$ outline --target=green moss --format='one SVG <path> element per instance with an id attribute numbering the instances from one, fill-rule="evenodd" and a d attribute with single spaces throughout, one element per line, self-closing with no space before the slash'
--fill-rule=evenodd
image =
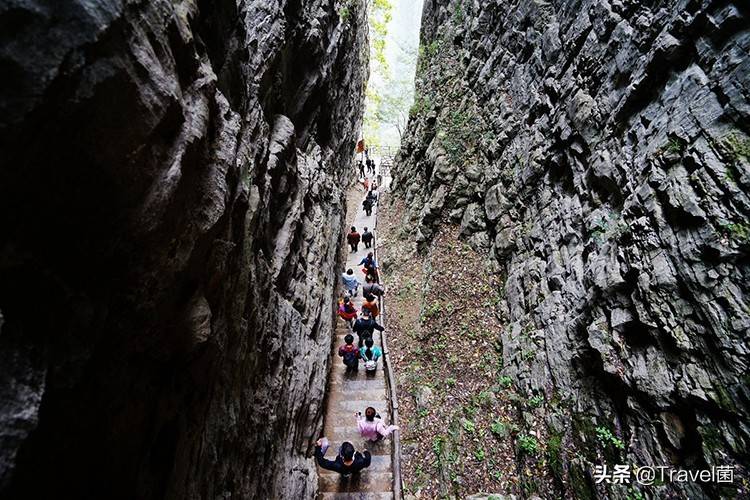
<path id="1" fill-rule="evenodd" d="M 727 234 L 733 239 L 740 242 L 750 242 L 750 225 L 743 223 L 727 223 L 722 226 Z"/>
<path id="2" fill-rule="evenodd" d="M 409 112 L 410 117 L 415 117 L 420 115 L 427 114 L 432 108 L 433 104 L 430 98 L 426 96 L 418 96 L 415 100 Z"/>
<path id="3" fill-rule="evenodd" d="M 722 408 L 728 411 L 736 411 L 736 406 L 733 401 L 729 393 L 726 388 L 720 385 L 715 385 L 713 388 L 716 403 Z"/>
<path id="4" fill-rule="evenodd" d="M 346 24 L 351 16 L 351 12 L 348 6 L 345 6 L 340 9 L 339 9 L 338 13 L 342 23 Z"/>
<path id="5" fill-rule="evenodd" d="M 570 468 L 569 481 L 570 486 L 573 492 L 573 497 L 579 500 L 592 500 L 595 498 L 595 494 L 587 478 L 585 473 L 581 467 L 577 465 L 575 465 Z"/>
<path id="6" fill-rule="evenodd" d="M 453 20 L 456 25 L 462 24 L 465 18 L 465 14 L 462 0 L 458 0 L 455 5 L 453 16 Z"/>
<path id="7" fill-rule="evenodd" d="M 558 481 L 562 482 L 563 478 L 562 453 L 562 434 L 551 432 L 547 444 L 547 457 L 549 466 L 553 474 Z"/>
<path id="8" fill-rule="evenodd" d="M 729 134 L 724 138 L 723 143 L 734 160 L 736 161 L 741 157 L 746 159 L 750 159 L 750 140 L 737 132 L 734 132 Z"/>

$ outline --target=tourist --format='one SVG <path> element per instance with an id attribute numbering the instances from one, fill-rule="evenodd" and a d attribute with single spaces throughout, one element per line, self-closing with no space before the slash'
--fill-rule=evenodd
<path id="1" fill-rule="evenodd" d="M 346 367 L 346 372 L 354 371 L 354 372 L 358 371 L 360 354 L 358 348 L 353 345 L 354 340 L 353 335 L 347 334 L 344 339 L 345 344 L 339 347 L 338 351 L 338 355 L 343 358 L 343 362 Z"/>
<path id="2" fill-rule="evenodd" d="M 360 178 L 364 178 L 365 176 L 365 167 L 362 161 L 360 159 L 359 164 L 359 168 Z"/>
<path id="3" fill-rule="evenodd" d="M 377 188 L 377 184 L 373 183 L 372 187 L 365 198 L 370 199 L 373 204 L 377 203 L 378 197 Z"/>
<path id="4" fill-rule="evenodd" d="M 384 423 L 373 407 L 366 408 L 364 418 L 360 412 L 355 414 L 359 431 L 361 436 L 366 439 L 373 442 L 382 440 L 396 430 L 398 430 L 398 426 L 393 425 L 387 426 Z"/>
<path id="5" fill-rule="evenodd" d="M 363 287 L 363 296 L 370 295 L 374 295 L 380 297 L 384 295 L 385 291 L 384 287 L 375 282 L 372 275 L 366 275 L 366 283 Z"/>
<path id="6" fill-rule="evenodd" d="M 351 268 L 344 273 L 342 273 L 342 282 L 346 291 L 351 296 L 357 296 L 357 292 L 359 285 L 359 281 L 354 274 Z"/>
<path id="7" fill-rule="evenodd" d="M 365 177 L 363 181 L 363 184 L 365 191 L 369 191 L 369 188 L 370 182 L 368 177 Z"/>
<path id="8" fill-rule="evenodd" d="M 358 252 L 358 245 L 361 239 L 361 237 L 354 226 L 351 226 L 351 232 L 347 236 L 347 241 L 351 248 L 351 252 Z"/>
<path id="9" fill-rule="evenodd" d="M 365 212 L 368 217 L 372 214 L 373 203 L 371 199 L 372 198 L 367 197 L 362 203 L 363 208 Z"/>
<path id="10" fill-rule="evenodd" d="M 376 267 L 377 269 L 377 263 L 375 258 L 373 252 L 368 252 L 367 256 L 363 258 L 362 259 L 358 264 L 358 265 L 362 265 L 366 268 L 372 266 Z"/>
<path id="11" fill-rule="evenodd" d="M 352 326 L 352 330 L 358 335 L 358 346 L 361 348 L 368 338 L 372 338 L 374 330 L 384 331 L 384 328 L 370 315 L 369 311 L 363 310 L 361 316 L 356 320 Z"/>
<path id="12" fill-rule="evenodd" d="M 367 338 L 365 341 L 365 346 L 360 348 L 360 357 L 364 362 L 366 372 L 374 372 L 377 368 L 377 361 L 382 356 L 382 352 L 380 348 L 374 345 L 374 342 L 372 338 Z"/>
<path id="13" fill-rule="evenodd" d="M 379 274 L 377 266 L 372 264 L 366 266 L 363 270 L 366 281 L 368 277 L 374 282 L 379 283 L 380 282 L 379 278 Z"/>
<path id="14" fill-rule="evenodd" d="M 344 297 L 343 301 L 341 301 L 337 314 L 346 322 L 349 327 L 352 327 L 355 320 L 357 316 L 357 310 L 351 302 L 349 297 Z"/>
<path id="15" fill-rule="evenodd" d="M 374 237 L 373 233 L 369 231 L 367 227 L 365 227 L 363 232 L 361 236 L 361 240 L 364 244 L 366 249 L 367 248 L 371 248 Z"/>
<path id="16" fill-rule="evenodd" d="M 376 297 L 371 294 L 365 296 L 365 302 L 361 305 L 363 312 L 368 311 L 373 319 L 377 318 L 379 314 L 379 308 Z"/>
<path id="17" fill-rule="evenodd" d="M 339 473 L 345 475 L 357 473 L 371 465 L 371 455 L 369 451 L 365 450 L 361 453 L 355 451 L 354 446 L 348 441 L 343 443 L 339 449 L 339 453 L 334 461 L 328 460 L 324 457 L 325 453 L 323 449 L 324 439 L 320 439 L 316 442 L 315 455 L 316 461 L 321 468 Z"/>

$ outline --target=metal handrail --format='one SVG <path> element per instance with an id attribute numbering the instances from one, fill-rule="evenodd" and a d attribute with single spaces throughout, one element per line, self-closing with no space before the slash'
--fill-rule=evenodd
<path id="1" fill-rule="evenodd" d="M 385 331 L 381 333 L 381 340 L 386 380 L 389 390 L 389 401 L 391 412 L 392 425 L 398 425 L 398 403 L 396 382 L 389 350 L 387 344 Z M 395 499 L 401 500 L 402 498 L 401 456 L 400 431 L 397 430 L 393 432 L 391 441 L 392 445 L 393 493 Z M 378 299 L 380 311 L 381 325 L 384 329 L 386 325 L 386 310 L 384 297 L 381 295 Z M 378 260 L 377 249 L 378 238 L 373 246 L 374 255 L 376 260 Z M 378 200 L 378 211 L 383 198 L 383 191 L 381 191 Z M 376 236 L 379 217 L 376 217 L 375 224 Z M 381 286 L 383 283 L 383 278 L 380 274 Z"/>

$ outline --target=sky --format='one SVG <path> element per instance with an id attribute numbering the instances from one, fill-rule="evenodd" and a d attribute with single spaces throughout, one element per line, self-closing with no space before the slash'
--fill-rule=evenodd
<path id="1" fill-rule="evenodd" d="M 391 22 L 389 23 L 385 49 L 385 56 L 393 76 L 399 78 L 408 78 L 413 84 L 416 67 L 416 53 L 418 49 L 423 0 L 392 0 L 393 9 Z M 396 128 L 382 123 L 381 128 L 381 138 L 382 142 L 396 147 L 399 143 L 399 137 Z M 407 112 L 412 103 L 408 102 Z"/>

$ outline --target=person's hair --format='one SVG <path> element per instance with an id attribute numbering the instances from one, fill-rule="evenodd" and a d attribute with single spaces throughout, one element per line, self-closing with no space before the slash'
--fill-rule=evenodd
<path id="1" fill-rule="evenodd" d="M 373 254 L 373 252 L 369 252 L 368 255 L 368 257 L 374 257 Z"/>
<path id="2" fill-rule="evenodd" d="M 352 335 L 351 334 L 347 334 L 344 339 L 345 343 L 348 345 L 353 343 L 354 339 Z"/>
<path id="3" fill-rule="evenodd" d="M 355 452 L 354 446 L 350 442 L 346 441 L 341 446 L 340 450 L 340 454 L 345 461 L 349 461 L 352 460 Z"/>
<path id="4" fill-rule="evenodd" d="M 352 226 L 351 228 L 351 232 L 356 232 L 356 227 Z"/>
<path id="5" fill-rule="evenodd" d="M 348 304 L 350 301 L 349 297 L 347 296 L 345 296 L 343 300 L 344 304 Z"/>
<path id="6" fill-rule="evenodd" d="M 350 268 L 345 272 L 350 275 L 353 274 L 353 270 Z"/>
<path id="7" fill-rule="evenodd" d="M 372 407 L 368 407 L 365 411 L 365 416 L 367 421 L 374 421 L 374 420 L 376 414 L 376 410 Z"/>
<path id="8" fill-rule="evenodd" d="M 368 230 L 368 228 L 366 227 L 364 227 L 364 231 L 367 232 Z"/>
<path id="9" fill-rule="evenodd" d="M 366 282 L 371 283 L 373 280 L 373 276 L 371 274 L 367 274 L 365 278 Z"/>
<path id="10" fill-rule="evenodd" d="M 373 301 L 375 298 L 376 297 L 372 294 L 368 293 L 365 297 L 366 300 L 369 301 Z"/>
<path id="11" fill-rule="evenodd" d="M 374 342 L 372 338 L 367 338 L 365 341 L 365 345 L 368 347 L 372 347 L 374 344 Z"/>

